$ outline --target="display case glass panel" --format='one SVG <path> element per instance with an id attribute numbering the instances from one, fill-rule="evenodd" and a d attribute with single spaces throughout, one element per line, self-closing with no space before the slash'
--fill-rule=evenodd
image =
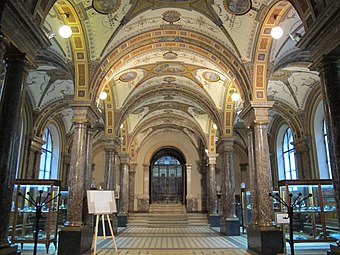
<path id="1" fill-rule="evenodd" d="M 298 204 L 294 207 L 293 220 L 293 228 L 294 240 L 299 241 L 332 241 L 337 239 L 339 230 L 337 224 L 335 199 L 334 194 L 334 189 L 331 180 L 312 180 L 308 181 L 304 180 L 288 180 L 286 181 L 279 181 L 280 195 L 287 204 L 289 204 L 290 199 L 289 195 L 292 194 L 292 199 L 290 203 L 291 205 L 295 200 L 299 201 L 306 197 L 306 199 L 302 201 L 295 204 Z M 281 211 L 287 211 L 286 207 L 282 206 Z M 313 196 L 308 197 L 309 193 Z"/>
<path id="2" fill-rule="evenodd" d="M 46 245 L 47 252 L 50 242 L 56 243 L 58 227 L 58 216 L 60 201 L 58 196 L 60 187 L 60 181 L 54 180 L 16 180 L 12 197 L 13 199 L 10 227 L 10 237 L 12 243 L 34 243 L 35 236 L 37 215 L 35 203 L 39 205 L 43 205 L 41 209 L 41 215 L 39 219 L 37 243 L 42 243 Z"/>

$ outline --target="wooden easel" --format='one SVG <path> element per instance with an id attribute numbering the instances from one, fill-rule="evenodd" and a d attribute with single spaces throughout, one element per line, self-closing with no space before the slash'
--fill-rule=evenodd
<path id="1" fill-rule="evenodd" d="M 106 236 L 104 214 L 96 214 L 96 218 L 95 233 L 93 237 L 93 241 L 92 243 L 93 251 L 94 249 L 93 255 L 96 255 L 96 247 L 98 236 L 98 230 L 99 220 L 101 217 L 102 225 L 103 237 L 104 239 L 108 238 L 112 238 L 114 242 L 114 244 L 115 250 L 117 255 L 118 253 L 118 251 L 116 242 L 110 219 L 109 215 L 107 214 L 105 214 L 106 216 L 111 234 L 111 236 Z"/>

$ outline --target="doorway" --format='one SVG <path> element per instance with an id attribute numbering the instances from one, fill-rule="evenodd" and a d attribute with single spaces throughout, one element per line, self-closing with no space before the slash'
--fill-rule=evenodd
<path id="1" fill-rule="evenodd" d="M 185 198 L 186 190 L 185 161 L 184 157 L 181 152 L 174 148 L 164 148 L 155 153 L 151 161 L 150 168 L 150 193 L 151 203 L 185 203 Z"/>

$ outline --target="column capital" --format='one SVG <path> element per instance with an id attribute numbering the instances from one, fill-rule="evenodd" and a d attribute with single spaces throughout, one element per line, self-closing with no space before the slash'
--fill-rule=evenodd
<path id="1" fill-rule="evenodd" d="M 223 137 L 219 140 L 218 147 L 219 151 L 222 153 L 229 152 L 233 152 L 234 150 L 234 141 L 235 141 L 234 137 Z"/>
<path id="2" fill-rule="evenodd" d="M 119 138 L 120 137 L 113 137 L 103 136 L 101 140 L 104 144 L 104 151 L 114 151 L 116 153 L 118 152 L 120 147 L 121 141 Z"/>
<path id="3" fill-rule="evenodd" d="M 72 121 L 75 123 L 87 123 L 91 126 L 95 126 L 97 122 L 98 119 L 100 118 L 101 114 L 99 110 L 93 103 L 86 101 L 82 101 L 80 102 L 71 102 L 70 105 L 73 111 L 73 117 Z"/>
<path id="4" fill-rule="evenodd" d="M 213 154 L 208 154 L 209 164 L 216 164 L 216 160 L 219 154 L 215 153 Z"/>
<path id="5" fill-rule="evenodd" d="M 130 158 L 128 153 L 121 153 L 120 155 L 119 153 L 120 163 L 123 164 L 129 164 L 131 159 Z"/>
<path id="6" fill-rule="evenodd" d="M 41 151 L 42 147 L 46 142 L 41 138 L 37 136 L 31 136 L 31 143 L 30 150 L 35 151 Z"/>
<path id="7" fill-rule="evenodd" d="M 250 126 L 254 124 L 268 124 L 270 121 L 268 111 L 270 109 L 273 107 L 274 103 L 273 101 L 269 101 L 259 102 L 251 101 L 242 111 L 239 116 L 240 116 L 240 118 L 244 120 L 246 126 Z"/>

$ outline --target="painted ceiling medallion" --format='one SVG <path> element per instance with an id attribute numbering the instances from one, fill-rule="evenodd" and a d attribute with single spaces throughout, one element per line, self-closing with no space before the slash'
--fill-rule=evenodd
<path id="1" fill-rule="evenodd" d="M 134 80 L 137 76 L 137 72 L 133 71 L 129 71 L 129 72 L 124 73 L 119 77 L 119 81 L 120 80 L 123 82 L 128 82 Z"/>
<path id="2" fill-rule="evenodd" d="M 167 76 L 169 77 L 165 77 L 163 80 L 166 82 L 171 83 L 175 81 L 176 80 L 175 77 Z"/>
<path id="3" fill-rule="evenodd" d="M 227 11 L 228 11 L 236 15 L 243 15 L 249 12 L 252 7 L 252 1 L 250 0 L 224 0 L 223 3 Z"/>
<path id="4" fill-rule="evenodd" d="M 161 15 L 164 17 L 162 17 L 164 21 L 172 23 L 179 21 L 181 17 L 179 16 L 181 16 L 179 12 L 171 10 L 165 12 Z"/>
<path id="5" fill-rule="evenodd" d="M 205 80 L 209 82 L 216 82 L 220 80 L 220 76 L 215 73 L 208 71 L 204 71 L 202 75 Z"/>
<path id="6" fill-rule="evenodd" d="M 96 11 L 101 14 L 107 14 L 115 12 L 119 7 L 121 3 L 121 0 L 93 0 L 92 2 L 92 6 L 94 9 Z"/>
<path id="7" fill-rule="evenodd" d="M 173 52 L 171 50 L 163 54 L 163 58 L 167 60 L 172 60 L 177 58 L 178 57 L 177 53 Z"/>

